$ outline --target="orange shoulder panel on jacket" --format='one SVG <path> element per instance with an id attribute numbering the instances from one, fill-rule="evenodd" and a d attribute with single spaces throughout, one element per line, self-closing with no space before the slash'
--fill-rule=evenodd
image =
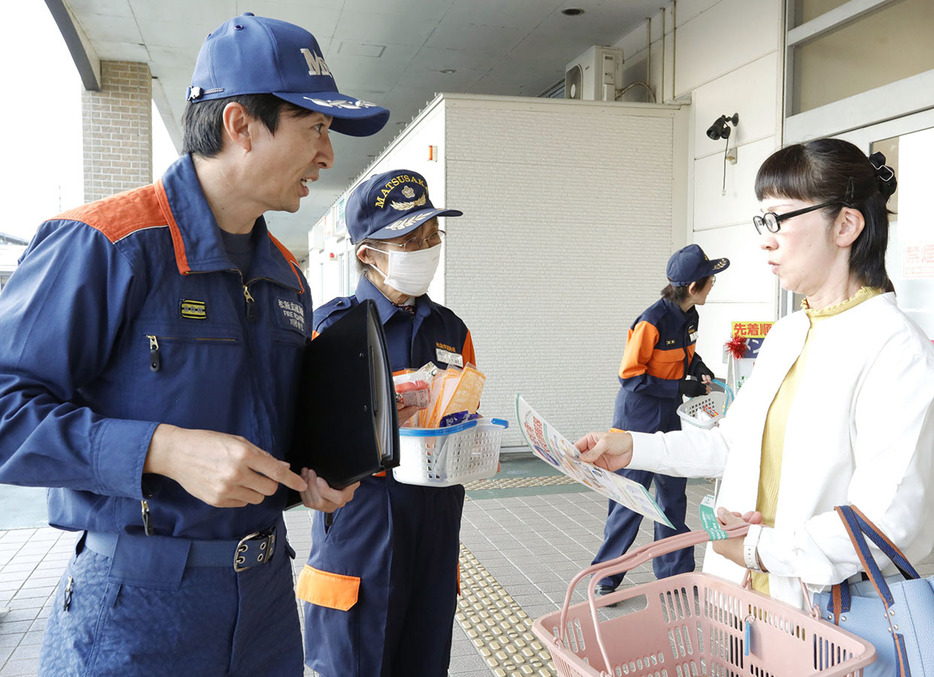
<path id="1" fill-rule="evenodd" d="M 619 369 L 620 378 L 630 378 L 642 375 L 647 372 L 647 365 L 653 354 L 656 345 L 659 339 L 659 333 L 657 327 L 648 322 L 644 321 L 638 323 L 634 328 L 629 330 L 627 342 Z"/>
<path id="2" fill-rule="evenodd" d="M 179 271 L 182 275 L 190 272 L 180 231 L 172 213 L 164 187 L 161 180 L 156 183 L 121 193 L 63 213 L 57 218 L 81 221 L 98 230 L 114 243 L 134 232 L 152 227 L 169 227 Z"/>
<path id="3" fill-rule="evenodd" d="M 74 220 L 85 223 L 98 230 L 114 243 L 130 233 L 147 228 L 168 226 L 167 220 L 161 208 L 155 185 L 149 185 L 117 194 L 107 198 L 67 211 L 55 218 Z"/>

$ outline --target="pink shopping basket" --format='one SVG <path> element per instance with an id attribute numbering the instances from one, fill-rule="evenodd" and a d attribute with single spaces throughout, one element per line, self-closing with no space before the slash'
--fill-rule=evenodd
<path id="1" fill-rule="evenodd" d="M 747 588 L 704 573 L 683 574 L 645 584 L 620 589 L 608 595 L 595 598 L 594 587 L 606 575 L 627 571 L 657 556 L 709 540 L 707 532 L 693 531 L 645 545 L 609 562 L 593 565 L 578 573 L 570 583 L 562 609 L 542 617 L 533 623 L 533 633 L 549 647 L 558 673 L 563 677 L 694 677 L 704 675 L 720 677 L 750 675 L 755 677 L 862 676 L 862 668 L 875 660 L 875 647 L 862 639 L 803 611 Z M 586 602 L 571 605 L 572 594 L 578 582 L 590 575 Z M 731 536 L 742 536 L 748 528 L 744 526 L 727 532 Z"/>

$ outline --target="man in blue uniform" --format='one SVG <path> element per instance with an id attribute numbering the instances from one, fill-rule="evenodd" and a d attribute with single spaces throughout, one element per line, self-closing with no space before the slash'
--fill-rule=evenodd
<path id="1" fill-rule="evenodd" d="M 662 298 L 643 312 L 631 326 L 619 371 L 620 387 L 616 400 L 613 428 L 628 431 L 648 432 L 681 430 L 677 409 L 685 396 L 691 397 L 707 394 L 713 373 L 695 352 L 698 327 L 698 314 L 695 306 L 704 304 L 715 282 L 715 275 L 730 266 L 727 258 L 709 260 L 699 245 L 691 244 L 677 251 L 669 259 L 666 271 L 669 283 L 662 291 Z M 622 469 L 618 473 L 649 488 L 654 480 L 657 502 L 676 529 L 655 522 L 655 540 L 686 532 L 686 480 L 644 471 Z M 617 558 L 629 550 L 637 535 L 642 516 L 610 500 L 603 541 L 593 564 Z M 653 566 L 657 579 L 692 571 L 695 565 L 693 548 L 687 548 L 654 558 Z M 596 588 L 597 594 L 608 594 L 618 587 L 625 574 L 618 574 L 601 580 Z"/>
<path id="2" fill-rule="evenodd" d="M 457 593 L 459 533 L 464 498 L 463 485 L 439 488 L 397 483 L 390 472 L 364 479 L 352 502 L 330 515 L 316 515 L 313 525 L 313 548 L 297 585 L 299 597 L 305 600 L 305 663 L 325 677 L 441 677 L 447 674 Z M 461 216 L 461 211 L 434 208 L 428 196 L 428 186 L 421 174 L 408 170 L 396 170 L 372 176 L 355 190 L 346 204 L 346 225 L 364 269 L 354 296 L 335 299 L 315 311 L 316 331 L 320 333 L 355 305 L 368 298 L 376 303 L 386 337 L 391 368 L 396 372 L 434 362 L 439 368 L 462 367 L 475 361 L 470 331 L 452 311 L 432 301 L 426 294 L 440 259 L 443 231 L 439 230 L 438 216 Z M 400 423 L 417 410 L 409 408 L 400 412 Z"/>
<path id="3" fill-rule="evenodd" d="M 339 93 L 313 36 L 296 25 L 246 14 L 226 22 L 208 36 L 198 56 L 185 111 L 184 155 L 156 183 L 73 210 L 43 223 L 0 297 L 0 482 L 49 487 L 49 523 L 56 527 L 83 532 L 57 591 L 41 653 L 41 675 L 193 675 L 302 675 L 302 645 L 282 513 L 288 489 L 300 490 L 307 505 L 330 511 L 349 501 L 355 487 L 336 492 L 308 470 L 298 477 L 282 459 L 290 441 L 300 358 L 311 333 L 312 305 L 306 282 L 294 257 L 268 232 L 262 214 L 268 210 L 296 211 L 310 184 L 334 162 L 328 129 L 354 135 L 374 134 L 387 122 L 388 111 Z"/>

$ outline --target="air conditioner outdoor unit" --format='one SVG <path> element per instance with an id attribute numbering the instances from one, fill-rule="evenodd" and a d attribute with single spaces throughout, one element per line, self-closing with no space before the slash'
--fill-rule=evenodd
<path id="1" fill-rule="evenodd" d="M 622 86 L 623 49 L 598 46 L 593 46 L 567 65 L 565 81 L 565 99 L 607 101 L 615 101 L 616 93 Z"/>

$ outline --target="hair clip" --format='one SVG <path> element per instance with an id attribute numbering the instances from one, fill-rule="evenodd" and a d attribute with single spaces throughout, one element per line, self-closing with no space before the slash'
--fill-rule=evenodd
<path id="1" fill-rule="evenodd" d="M 885 164 L 886 159 L 883 153 L 876 152 L 869 156 L 869 160 L 875 172 L 878 184 L 879 192 L 886 198 L 892 195 L 895 191 L 897 187 L 897 182 L 894 171 L 891 167 Z"/>
<path id="2" fill-rule="evenodd" d="M 842 200 L 843 206 L 852 207 L 853 205 L 853 201 L 855 189 L 855 183 L 853 177 L 849 177 L 847 181 L 846 191 Z"/>

